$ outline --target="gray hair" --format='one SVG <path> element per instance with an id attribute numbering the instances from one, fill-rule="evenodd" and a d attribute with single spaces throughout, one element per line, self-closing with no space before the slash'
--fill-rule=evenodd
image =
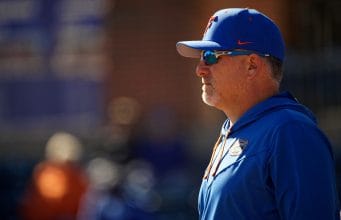
<path id="1" fill-rule="evenodd" d="M 283 65 L 282 61 L 272 56 L 268 56 L 270 57 L 266 57 L 266 59 L 270 66 L 272 74 L 272 76 L 279 84 L 282 80 L 283 76 Z"/>

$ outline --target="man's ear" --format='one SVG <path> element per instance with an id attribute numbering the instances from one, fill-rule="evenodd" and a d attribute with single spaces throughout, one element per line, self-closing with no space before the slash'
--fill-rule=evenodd
<path id="1" fill-rule="evenodd" d="M 249 77 L 252 77 L 253 78 L 256 74 L 258 71 L 259 66 L 260 68 L 260 61 L 258 56 L 254 54 L 252 54 L 248 56 L 247 64 L 247 68 Z"/>

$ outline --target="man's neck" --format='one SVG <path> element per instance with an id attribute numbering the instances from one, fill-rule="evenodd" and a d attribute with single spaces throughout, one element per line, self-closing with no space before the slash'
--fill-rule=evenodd
<path id="1" fill-rule="evenodd" d="M 235 103 L 234 105 L 230 105 L 224 109 L 221 109 L 230 120 L 231 124 L 235 124 L 236 121 L 250 109 L 254 106 L 263 101 L 273 96 L 279 92 L 279 91 L 278 87 L 274 89 L 265 91 L 261 92 L 261 91 L 251 93 L 245 98 L 238 103 Z M 234 106 L 234 108 L 229 107 Z"/>

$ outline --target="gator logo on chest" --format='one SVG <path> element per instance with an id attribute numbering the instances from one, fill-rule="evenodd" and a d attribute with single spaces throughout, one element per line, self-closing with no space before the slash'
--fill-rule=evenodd
<path id="1" fill-rule="evenodd" d="M 231 156 L 238 156 L 242 153 L 246 146 L 247 146 L 248 142 L 247 140 L 239 139 L 234 143 L 233 144 L 228 151 L 228 154 Z"/>

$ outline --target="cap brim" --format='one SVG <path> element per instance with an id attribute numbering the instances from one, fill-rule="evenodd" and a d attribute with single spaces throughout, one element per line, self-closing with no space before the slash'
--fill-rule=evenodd
<path id="1" fill-rule="evenodd" d="M 203 50 L 217 50 L 221 49 L 221 45 L 215 42 L 211 41 L 201 41 L 197 40 L 199 41 L 181 41 L 176 44 L 176 47 L 179 54 L 185 57 L 194 58 L 200 58 L 201 52 Z"/>

